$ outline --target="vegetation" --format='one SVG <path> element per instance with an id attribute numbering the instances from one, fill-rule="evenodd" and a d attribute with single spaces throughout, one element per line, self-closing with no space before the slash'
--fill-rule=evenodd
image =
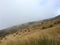
<path id="1" fill-rule="evenodd" d="M 36 22 L 32 22 L 25 24 L 20 25 L 22 26 L 16 26 L 6 29 L 0 31 L 0 45 L 60 45 L 60 17 L 56 17 L 48 20 L 45 20 L 40 22 L 40 21 Z"/>

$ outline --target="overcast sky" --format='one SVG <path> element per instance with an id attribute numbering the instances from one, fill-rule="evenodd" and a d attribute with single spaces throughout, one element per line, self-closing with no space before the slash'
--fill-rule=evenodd
<path id="1" fill-rule="evenodd" d="M 60 0 L 0 0 L 0 29 L 6 28 L 14 25 L 21 24 L 27 22 L 33 21 L 40 20 L 53 17 L 59 14 L 60 14 Z"/>

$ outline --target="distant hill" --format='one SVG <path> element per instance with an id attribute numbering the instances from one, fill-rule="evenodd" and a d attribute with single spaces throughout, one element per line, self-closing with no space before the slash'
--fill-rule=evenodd
<path id="1" fill-rule="evenodd" d="M 42 20 L 43 21 L 36 21 L 23 24 L 16 26 L 10 27 L 6 29 L 0 30 L 0 45 L 60 45 L 60 15 L 55 17 L 54 18 Z"/>

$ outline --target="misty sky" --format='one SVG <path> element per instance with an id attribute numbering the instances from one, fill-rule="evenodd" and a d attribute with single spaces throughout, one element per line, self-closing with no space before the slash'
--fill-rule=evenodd
<path id="1" fill-rule="evenodd" d="M 14 25 L 21 24 L 27 22 L 33 21 L 40 20 L 53 17 L 60 14 L 60 0 L 0 0 L 0 29 L 6 28 Z"/>

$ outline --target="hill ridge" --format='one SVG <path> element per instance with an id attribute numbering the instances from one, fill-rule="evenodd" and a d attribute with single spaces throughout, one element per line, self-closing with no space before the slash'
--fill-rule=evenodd
<path id="1" fill-rule="evenodd" d="M 44 20 L 40 21 L 31 22 L 24 24 L 16 26 L 11 27 L 6 29 L 0 30 L 0 45 L 60 45 L 60 16 L 56 16 L 56 17 Z"/>

